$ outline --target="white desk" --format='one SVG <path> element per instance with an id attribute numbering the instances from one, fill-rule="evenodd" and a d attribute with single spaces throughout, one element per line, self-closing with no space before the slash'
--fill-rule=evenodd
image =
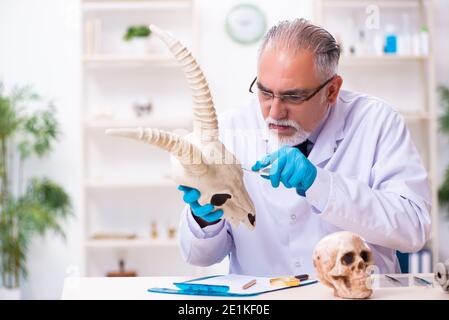
<path id="1" fill-rule="evenodd" d="M 185 281 L 193 277 L 139 277 L 135 278 L 81 277 L 77 278 L 73 277 L 65 280 L 62 299 L 102 299 L 125 300 L 129 299 L 136 300 L 178 300 L 187 299 L 191 300 L 222 299 L 242 299 L 246 300 L 250 299 L 283 300 L 321 300 L 336 299 L 333 295 L 332 289 L 324 286 L 320 283 L 262 294 L 257 296 L 241 298 L 235 297 L 216 297 L 151 293 L 146 290 L 152 287 L 165 287 L 177 281 Z M 426 299 L 439 300 L 444 299 L 449 300 L 449 293 L 443 292 L 441 288 L 436 285 L 433 287 L 425 287 L 414 285 L 411 279 L 411 287 L 387 287 L 375 288 L 371 299 L 397 299 L 428 300 Z M 429 278 L 431 274 L 422 274 L 421 276 Z M 406 278 L 410 275 L 397 275 L 399 277 Z"/>

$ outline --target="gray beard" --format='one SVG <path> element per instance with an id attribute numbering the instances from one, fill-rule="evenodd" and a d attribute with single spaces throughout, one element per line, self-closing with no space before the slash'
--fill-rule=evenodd
<path id="1" fill-rule="evenodd" d="M 303 129 L 300 125 L 295 122 L 291 120 L 276 120 L 268 116 L 265 121 L 266 121 L 267 128 L 269 132 L 269 143 L 273 148 L 278 149 L 286 145 L 290 146 L 294 146 L 299 144 L 307 140 L 311 133 Z M 270 124 L 281 125 L 286 125 L 292 127 L 296 130 L 294 134 L 289 136 L 283 136 L 279 135 L 277 130 L 268 128 Z"/>
<path id="2" fill-rule="evenodd" d="M 278 149 L 284 146 L 294 146 L 302 143 L 307 140 L 307 139 L 310 135 L 310 133 L 300 128 L 300 129 L 296 131 L 293 135 L 289 136 L 282 136 L 278 134 L 276 130 L 269 130 L 269 138 L 270 146 L 271 144 L 274 148 Z"/>

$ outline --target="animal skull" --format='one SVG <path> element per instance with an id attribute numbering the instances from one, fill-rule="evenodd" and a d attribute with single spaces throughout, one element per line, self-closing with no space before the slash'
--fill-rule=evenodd
<path id="1" fill-rule="evenodd" d="M 372 294 L 372 290 L 366 285 L 369 280 L 367 271 L 367 267 L 373 264 L 372 251 L 361 237 L 354 233 L 346 231 L 341 231 L 329 235 L 320 240 L 314 249 L 313 258 L 313 263 L 320 281 L 325 285 L 334 289 L 334 295 L 338 297 L 347 298 L 367 298 Z"/>
<path id="2" fill-rule="evenodd" d="M 164 42 L 181 65 L 190 87 L 193 99 L 193 111 L 194 115 L 193 132 L 184 137 L 165 131 L 151 128 L 130 128 L 110 129 L 106 130 L 106 134 L 139 140 L 154 145 L 171 153 L 172 177 L 176 183 L 198 189 L 201 193 L 200 204 L 212 203 L 216 208 L 222 208 L 224 212 L 224 217 L 236 227 L 242 221 L 251 231 L 255 226 L 255 208 L 244 186 L 243 179 L 243 173 L 240 163 L 232 153 L 228 151 L 219 139 L 218 123 L 212 97 L 206 80 L 200 67 L 186 47 L 173 37 L 156 26 L 150 24 L 150 30 Z"/>

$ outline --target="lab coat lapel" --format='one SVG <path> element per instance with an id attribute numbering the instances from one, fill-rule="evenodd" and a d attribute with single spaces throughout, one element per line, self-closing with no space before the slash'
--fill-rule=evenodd
<path id="1" fill-rule="evenodd" d="M 337 104 L 331 107 L 330 113 L 326 122 L 321 130 L 308 158 L 312 163 L 318 166 L 333 156 L 338 146 L 338 142 L 344 138 L 344 130 L 343 130 L 345 122 L 345 106 L 339 98 Z"/>

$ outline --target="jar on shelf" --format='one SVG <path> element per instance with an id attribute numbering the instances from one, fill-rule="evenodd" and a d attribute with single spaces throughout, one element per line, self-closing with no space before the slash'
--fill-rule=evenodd
<path id="1" fill-rule="evenodd" d="M 151 224 L 151 228 L 150 233 L 151 239 L 157 239 L 159 235 L 157 223 L 156 221 L 152 221 Z"/>

